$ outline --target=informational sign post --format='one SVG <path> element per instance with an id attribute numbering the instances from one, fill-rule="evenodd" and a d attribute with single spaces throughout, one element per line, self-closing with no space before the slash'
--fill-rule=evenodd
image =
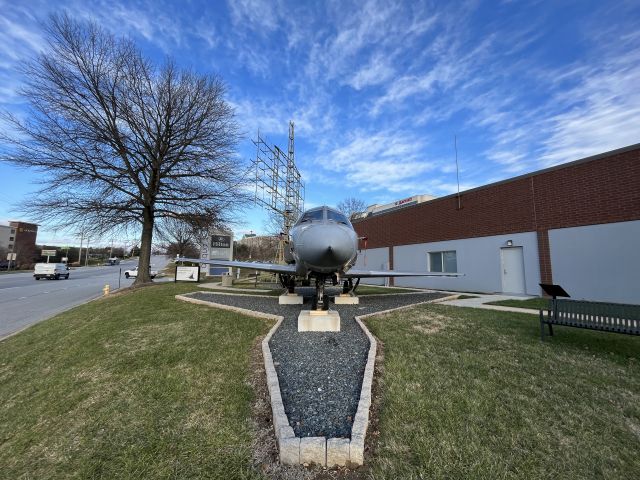
<path id="1" fill-rule="evenodd" d="M 211 260 L 233 260 L 233 236 L 228 232 L 215 232 L 210 236 L 207 247 L 201 250 L 201 254 L 202 258 L 207 258 Z M 231 269 L 227 267 L 209 266 L 208 276 L 231 273 Z"/>
<path id="2" fill-rule="evenodd" d="M 200 270 L 199 266 L 176 266 L 175 278 L 175 282 L 180 281 L 199 282 L 199 274 Z"/>
<path id="3" fill-rule="evenodd" d="M 49 263 L 49 257 L 53 256 L 54 257 L 56 256 L 57 252 L 56 250 L 47 250 L 43 249 L 41 253 L 42 256 L 46 256 L 47 258 L 47 263 Z"/>

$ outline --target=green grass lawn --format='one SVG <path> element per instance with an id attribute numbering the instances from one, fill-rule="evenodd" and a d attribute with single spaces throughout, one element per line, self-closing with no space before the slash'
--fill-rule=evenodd
<path id="1" fill-rule="evenodd" d="M 564 327 L 555 328 L 555 337 L 540 343 L 537 318 L 524 314 L 429 305 L 370 319 L 366 323 L 384 345 L 385 356 L 378 443 L 371 467 L 371 477 L 378 479 L 413 478 L 621 478 L 640 478 L 640 338 Z"/>
<path id="2" fill-rule="evenodd" d="M 251 430 L 249 422 L 253 392 L 247 382 L 250 350 L 257 336 L 268 332 L 269 322 L 174 300 L 174 294 L 194 291 L 194 285 L 170 284 L 150 287 L 86 304 L 35 326 L 0 343 L 0 478 L 197 478 L 244 478 L 258 476 L 251 468 Z"/>
<path id="3" fill-rule="evenodd" d="M 176 301 L 173 295 L 195 290 L 193 284 L 166 284 L 143 288 L 86 304 L 35 326 L 0 343 L 0 478 L 154 478 L 264 478 L 262 470 L 253 466 L 252 388 L 249 383 L 250 353 L 257 336 L 265 334 L 272 323 L 228 312 Z M 360 479 L 449 478 L 640 478 L 640 338 L 556 326 L 555 336 L 541 343 L 537 319 L 531 315 L 433 305 L 425 305 L 366 320 L 384 346 L 380 401 L 373 453 L 366 456 L 367 467 L 347 477 Z M 334 478 L 333 473 L 292 469 L 278 471 L 277 478 Z"/>
<path id="4" fill-rule="evenodd" d="M 488 305 L 495 305 L 512 307 L 530 309 L 548 309 L 550 300 L 547 298 L 528 298 L 530 299 L 519 300 L 511 299 L 491 302 L 487 302 Z"/>

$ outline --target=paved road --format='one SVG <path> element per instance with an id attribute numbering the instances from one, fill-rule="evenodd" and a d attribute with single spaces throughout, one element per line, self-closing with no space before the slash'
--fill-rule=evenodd
<path id="1" fill-rule="evenodd" d="M 0 275 L 0 339 L 17 331 L 91 299 L 101 296 L 104 285 L 109 284 L 112 290 L 117 289 L 120 268 L 123 272 L 136 266 L 136 260 L 122 262 L 119 266 L 85 267 L 71 269 L 69 280 L 44 280 L 36 281 L 31 273 L 21 273 Z M 169 260 L 165 256 L 154 256 L 151 261 L 154 270 L 162 270 Z M 133 283 L 133 279 L 125 279 L 122 274 L 120 285 L 123 289 Z"/>

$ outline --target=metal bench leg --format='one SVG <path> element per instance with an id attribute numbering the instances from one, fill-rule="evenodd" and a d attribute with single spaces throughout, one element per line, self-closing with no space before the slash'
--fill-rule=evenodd
<path id="1" fill-rule="evenodd" d="M 539 312 L 540 320 L 540 337 L 541 341 L 544 341 L 545 333 L 544 324 L 543 311 L 541 311 Z"/>
<path id="2" fill-rule="evenodd" d="M 553 336 L 553 331 L 552 324 L 550 323 L 547 325 L 549 326 L 549 330 L 550 336 Z"/>

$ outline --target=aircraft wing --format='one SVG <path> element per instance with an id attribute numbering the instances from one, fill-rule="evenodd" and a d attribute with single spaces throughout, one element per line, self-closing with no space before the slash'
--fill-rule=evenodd
<path id="1" fill-rule="evenodd" d="M 430 273 L 416 272 L 406 272 L 386 270 L 377 271 L 373 270 L 368 270 L 354 269 L 352 268 L 343 274 L 342 277 L 351 278 L 383 277 L 401 277 L 424 276 L 451 277 L 455 277 L 464 276 L 464 274 L 456 273 L 436 273 L 428 272 Z"/>
<path id="2" fill-rule="evenodd" d="M 296 270 L 295 265 L 286 265 L 267 263 L 254 262 L 236 261 L 218 260 L 200 259 L 177 257 L 176 262 L 182 261 L 208 264 L 223 267 L 234 267 L 284 274 L 295 274 Z"/>

